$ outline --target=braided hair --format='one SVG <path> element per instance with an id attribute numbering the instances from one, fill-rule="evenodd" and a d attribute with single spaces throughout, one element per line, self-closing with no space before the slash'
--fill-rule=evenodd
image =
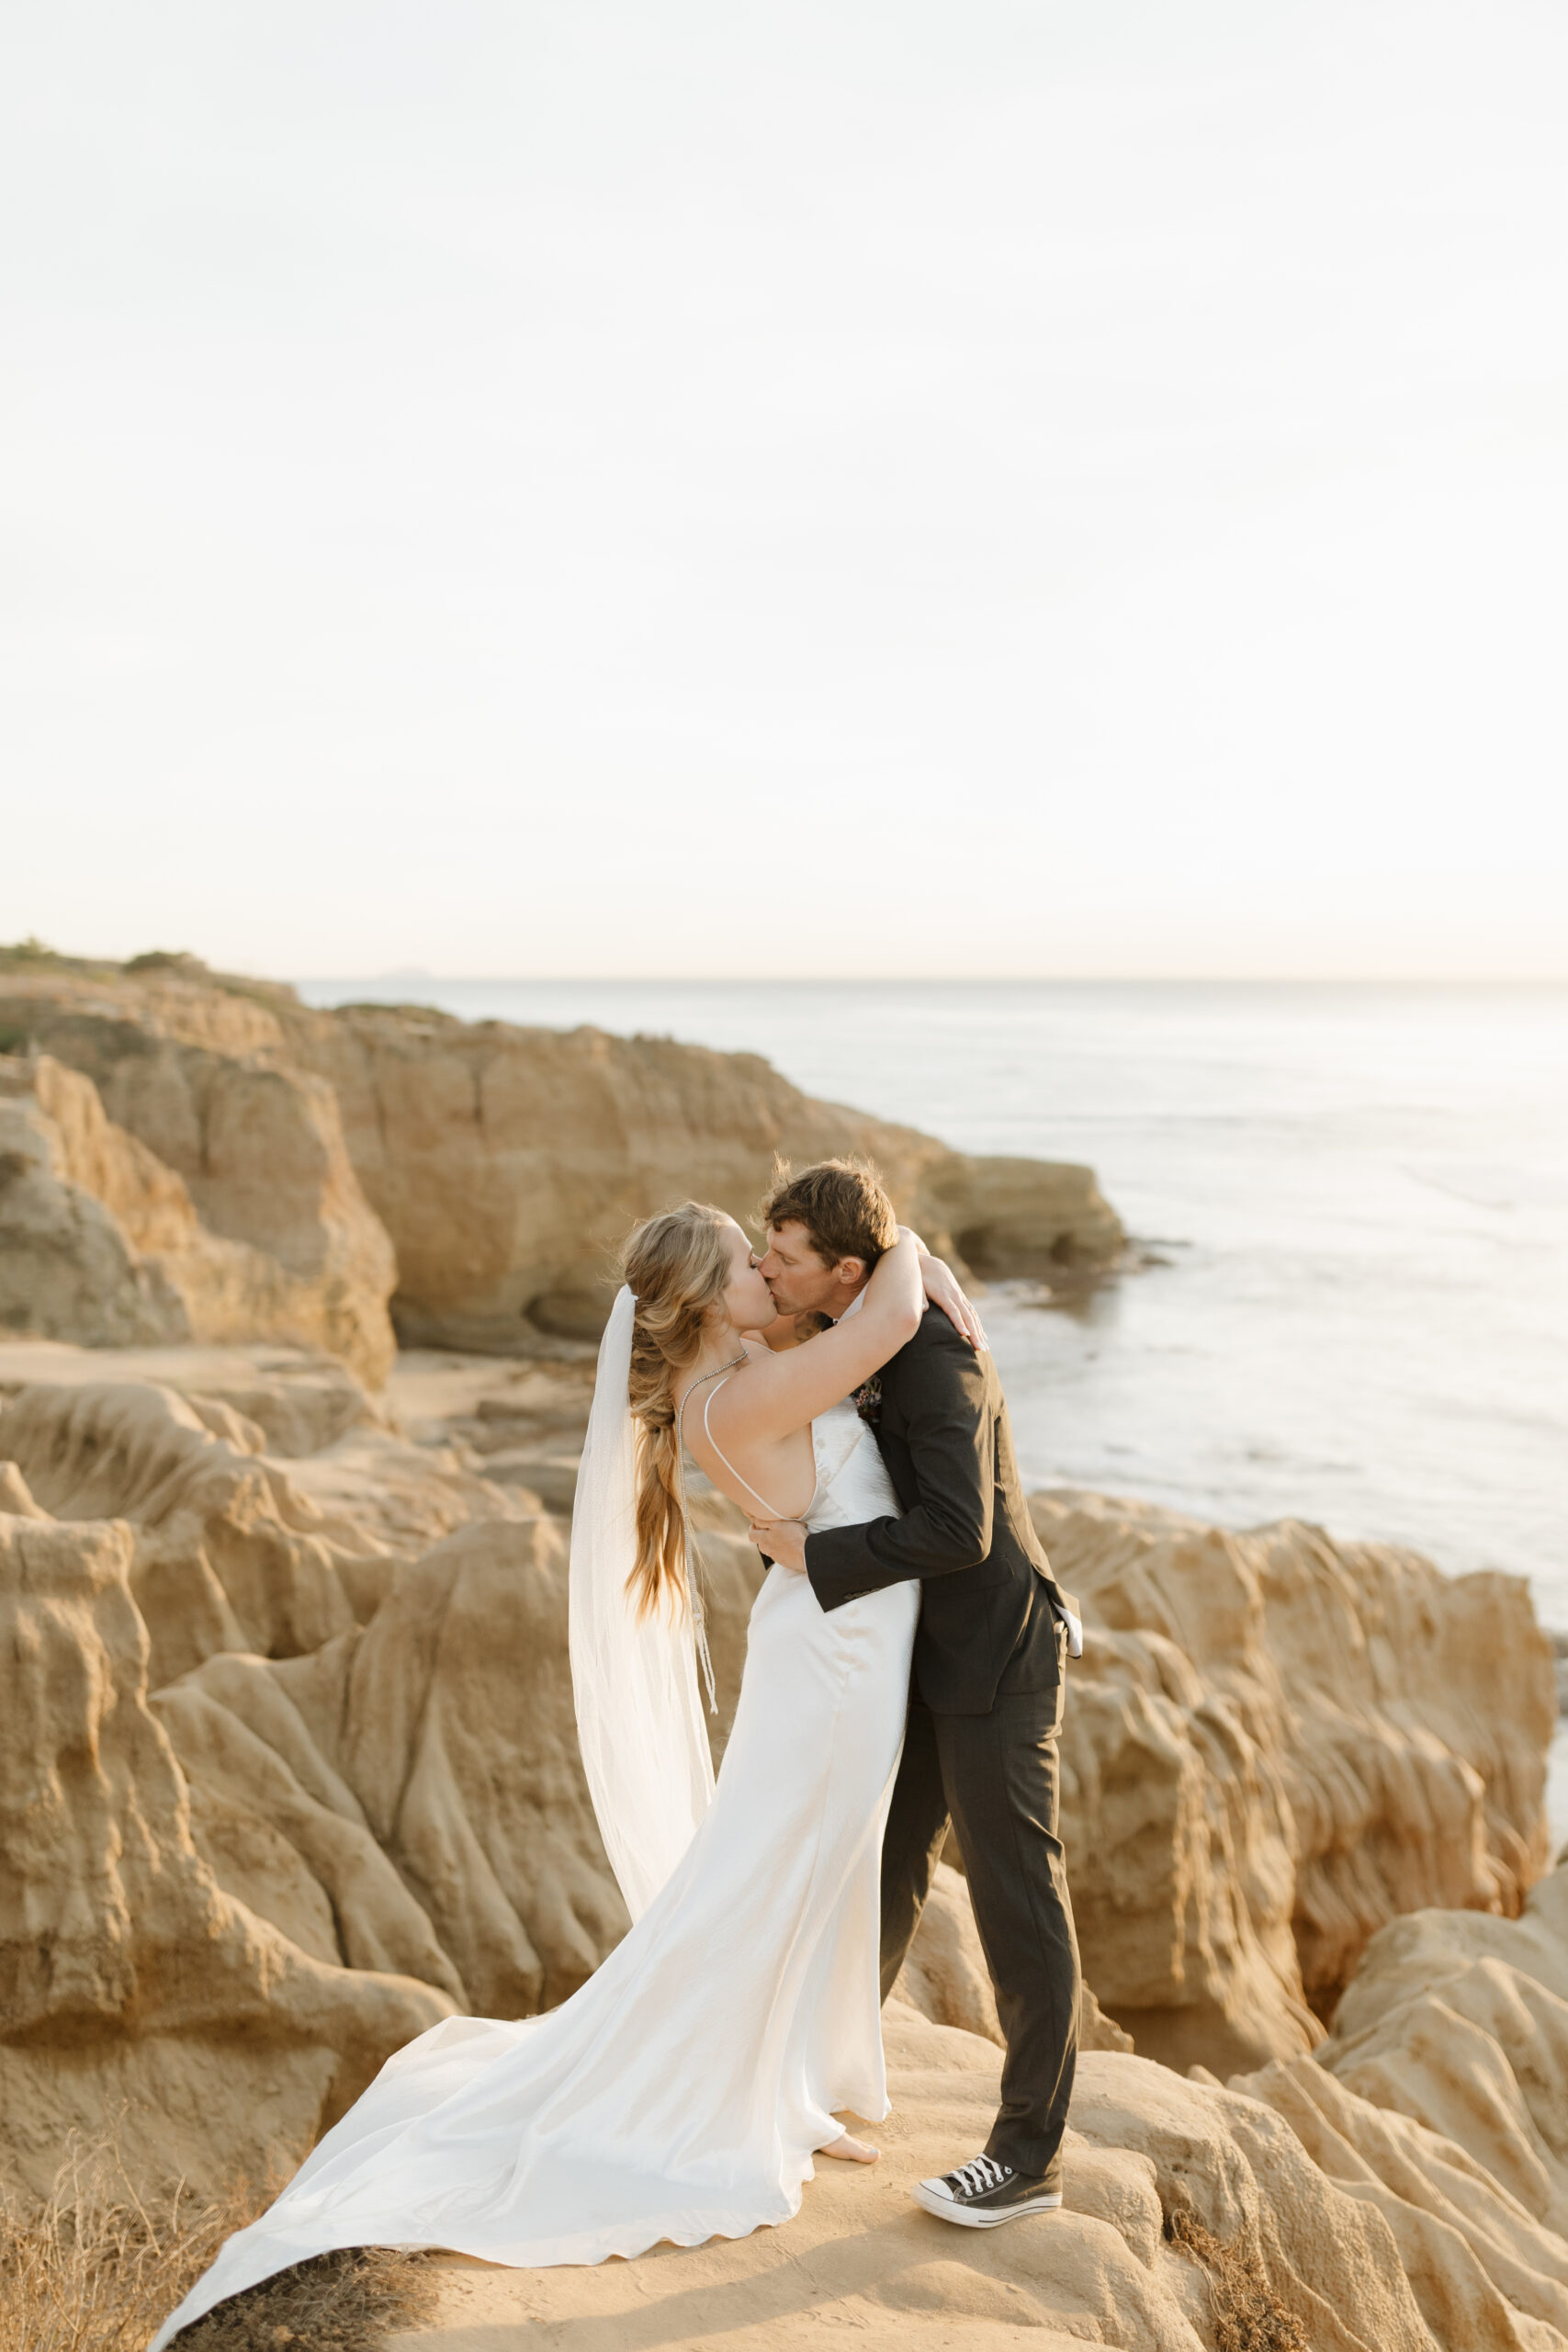
<path id="1" fill-rule="evenodd" d="M 651 1613 L 670 1589 L 686 1599 L 686 1532 L 682 1492 L 677 1409 L 679 1375 L 697 1359 L 708 1310 L 722 1297 L 730 1272 L 724 1237 L 731 1220 L 716 1206 L 689 1201 L 644 1221 L 631 1235 L 623 1255 L 624 1278 L 635 1299 L 627 1401 L 637 1427 L 637 1558 L 627 1584 L 636 1595 L 639 1614 Z"/>

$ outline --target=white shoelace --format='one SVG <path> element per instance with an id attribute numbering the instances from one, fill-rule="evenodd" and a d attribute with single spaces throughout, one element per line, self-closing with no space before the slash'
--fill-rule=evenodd
<path id="1" fill-rule="evenodd" d="M 965 2195 L 978 2195 L 1001 2187 L 1011 2175 L 1011 2170 L 985 2153 L 946 2177 L 949 2180 L 957 2183 Z"/>

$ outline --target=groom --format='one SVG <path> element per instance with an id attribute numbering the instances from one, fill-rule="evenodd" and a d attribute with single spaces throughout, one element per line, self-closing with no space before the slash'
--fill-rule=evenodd
<path id="1" fill-rule="evenodd" d="M 1077 2053 L 1080 1974 L 1057 1817 L 1064 1658 L 1082 1647 L 1075 1604 L 1058 1589 L 1031 1522 L 1018 1472 L 1005 1402 L 991 1355 L 975 1351 L 939 1308 L 928 1307 L 915 1336 L 855 1397 L 875 1431 L 904 1515 L 807 1533 L 796 1521 L 768 1529 L 767 1555 L 807 1577 L 824 1611 L 911 1577 L 922 1584 L 908 1729 L 882 1852 L 881 1984 L 885 2000 L 909 1949 L 952 1818 L 1007 2042 L 1000 2109 L 984 2153 L 913 2191 L 925 2209 L 962 2226 L 987 2227 L 1061 2205 L 1061 2153 Z M 854 1161 L 829 1160 L 794 1175 L 782 1169 L 760 1212 L 769 1244 L 760 1267 L 781 1315 L 844 1315 L 897 1234 L 895 1210 L 872 1170 Z"/>

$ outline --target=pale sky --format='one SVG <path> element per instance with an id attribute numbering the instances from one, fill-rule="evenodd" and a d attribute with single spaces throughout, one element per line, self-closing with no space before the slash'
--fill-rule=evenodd
<path id="1" fill-rule="evenodd" d="M 266 1 L 12 0 L 0 31 L 1 932 L 91 954 L 186 945 L 225 966 L 294 974 L 1268 974 L 1568 976 L 1568 16 L 1558 0 L 553 0 Z"/>

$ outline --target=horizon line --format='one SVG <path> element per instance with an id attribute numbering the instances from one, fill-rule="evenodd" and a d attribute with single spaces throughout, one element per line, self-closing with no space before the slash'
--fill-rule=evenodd
<path id="1" fill-rule="evenodd" d="M 261 974 L 295 986 L 410 983 L 464 986 L 794 986 L 880 987 L 1096 986 L 1488 988 L 1509 989 L 1568 989 L 1568 972 L 1531 975 L 1414 973 L 1045 973 L 994 974 L 736 972 L 658 974 L 454 973 L 414 967 L 393 967 L 374 972 Z"/>

